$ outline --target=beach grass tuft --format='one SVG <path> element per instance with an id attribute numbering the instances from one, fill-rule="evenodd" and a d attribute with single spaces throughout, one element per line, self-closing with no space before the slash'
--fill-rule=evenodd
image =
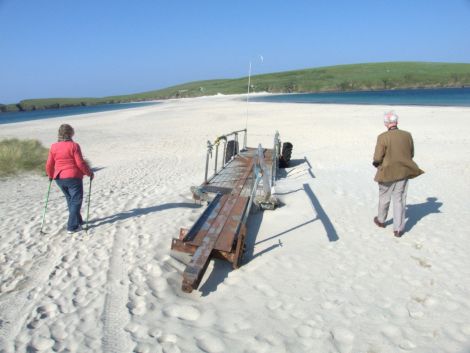
<path id="1" fill-rule="evenodd" d="M 0 141 L 0 177 L 3 177 L 17 174 L 21 172 L 40 172 L 45 173 L 45 165 L 48 155 L 48 149 L 43 146 L 39 141 L 30 139 L 24 140 L 15 139 L 5 139 Z"/>

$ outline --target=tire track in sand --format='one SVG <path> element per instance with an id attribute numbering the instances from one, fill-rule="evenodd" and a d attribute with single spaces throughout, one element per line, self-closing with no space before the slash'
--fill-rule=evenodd
<path id="1" fill-rule="evenodd" d="M 126 325 L 130 320 L 130 316 L 126 306 L 128 299 L 128 289 L 129 285 L 126 267 L 123 257 L 124 253 L 123 249 L 125 244 L 124 232 L 117 232 L 114 228 L 114 241 L 109 266 L 107 284 L 107 291 L 104 309 L 102 316 L 103 318 L 103 330 L 104 328 L 102 343 L 104 353 L 126 353 L 131 351 L 132 347 L 132 342 L 130 336 L 124 329 Z"/>
<path id="2" fill-rule="evenodd" d="M 63 242 L 59 242 L 60 237 L 62 232 L 59 231 L 52 236 L 49 244 L 56 244 L 41 256 L 35 260 L 29 271 L 28 276 L 20 281 L 12 290 L 0 296 L 0 352 L 14 352 L 14 344 L 12 338 L 16 337 L 24 324 L 28 315 L 31 311 L 31 308 L 35 305 L 42 288 L 46 286 L 50 275 L 64 254 L 68 252 L 74 245 L 78 238 L 70 238 L 66 246 Z"/>

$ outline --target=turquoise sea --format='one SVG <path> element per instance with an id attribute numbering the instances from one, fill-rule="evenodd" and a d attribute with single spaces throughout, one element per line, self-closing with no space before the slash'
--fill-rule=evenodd
<path id="1" fill-rule="evenodd" d="M 264 102 L 295 103 L 320 103 L 343 104 L 391 105 L 411 105 L 434 106 L 470 106 L 470 87 L 464 88 L 426 89 L 408 89 L 377 91 L 343 92 L 292 94 L 285 94 L 261 96 L 250 98 L 250 101 Z"/>
<path id="2" fill-rule="evenodd" d="M 34 120 L 38 120 L 57 117 L 68 117 L 76 115 L 107 111 L 118 110 L 140 107 L 151 105 L 160 104 L 155 102 L 140 102 L 138 103 L 131 103 L 109 104 L 90 106 L 84 106 L 56 109 L 41 110 L 24 112 L 16 112 L 0 113 L 0 124 L 14 123 Z"/>

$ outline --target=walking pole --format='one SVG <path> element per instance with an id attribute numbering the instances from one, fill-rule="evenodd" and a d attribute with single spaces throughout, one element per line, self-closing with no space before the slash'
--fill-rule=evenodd
<path id="1" fill-rule="evenodd" d="M 46 197 L 45 207 L 44 208 L 42 220 L 41 224 L 40 233 L 43 234 L 43 227 L 45 219 L 46 212 L 47 208 L 50 191 L 52 182 L 52 179 L 50 179 Z"/>
<path id="2" fill-rule="evenodd" d="M 91 196 L 92 180 L 94 179 L 90 179 L 89 189 L 88 196 L 87 214 L 86 217 L 86 232 L 88 232 L 88 228 L 89 214 L 90 206 Z"/>

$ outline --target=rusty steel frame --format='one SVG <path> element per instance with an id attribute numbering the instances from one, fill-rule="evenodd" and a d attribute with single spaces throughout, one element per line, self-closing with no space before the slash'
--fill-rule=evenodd
<path id="1" fill-rule="evenodd" d="M 234 179 L 235 185 L 228 187 L 222 187 L 215 184 L 211 185 L 212 178 L 207 179 L 207 168 L 206 170 L 205 181 L 201 186 L 209 192 L 218 192 L 214 198 L 190 229 L 181 228 L 179 237 L 172 240 L 171 249 L 177 251 L 193 255 L 183 274 L 182 290 L 189 293 L 198 287 L 203 277 L 211 258 L 219 258 L 231 262 L 234 269 L 240 267 L 245 247 L 245 240 L 247 232 L 246 223 L 253 199 L 253 189 L 258 188 L 258 177 L 254 175 L 255 165 L 259 163 L 256 155 L 250 156 L 249 151 L 247 155 L 236 155 L 237 162 L 236 169 L 244 171 Z M 269 153 L 262 159 L 271 162 L 272 154 L 277 155 L 276 151 L 263 150 Z M 212 151 L 208 149 L 207 162 Z M 218 154 L 218 144 L 215 152 Z M 246 191 L 250 191 L 248 197 Z M 245 190 L 243 196 L 240 194 Z"/>
<path id="2" fill-rule="evenodd" d="M 233 217 L 238 214 L 240 218 L 238 222 L 242 222 L 243 214 L 247 206 L 247 202 L 242 203 L 238 202 L 240 194 L 252 171 L 254 159 L 252 159 L 250 165 L 242 178 L 238 181 L 230 195 L 226 195 L 220 199 L 226 199 L 216 217 L 207 221 L 211 225 L 203 239 L 201 244 L 196 249 L 190 262 L 183 273 L 183 277 L 182 290 L 189 293 L 198 287 L 201 280 L 209 263 L 212 252 L 219 237 L 224 231 L 233 233 L 238 242 L 244 241 L 244 237 L 238 237 L 240 228 L 237 224 L 237 220 Z M 235 225 L 237 228 L 233 229 Z"/>

